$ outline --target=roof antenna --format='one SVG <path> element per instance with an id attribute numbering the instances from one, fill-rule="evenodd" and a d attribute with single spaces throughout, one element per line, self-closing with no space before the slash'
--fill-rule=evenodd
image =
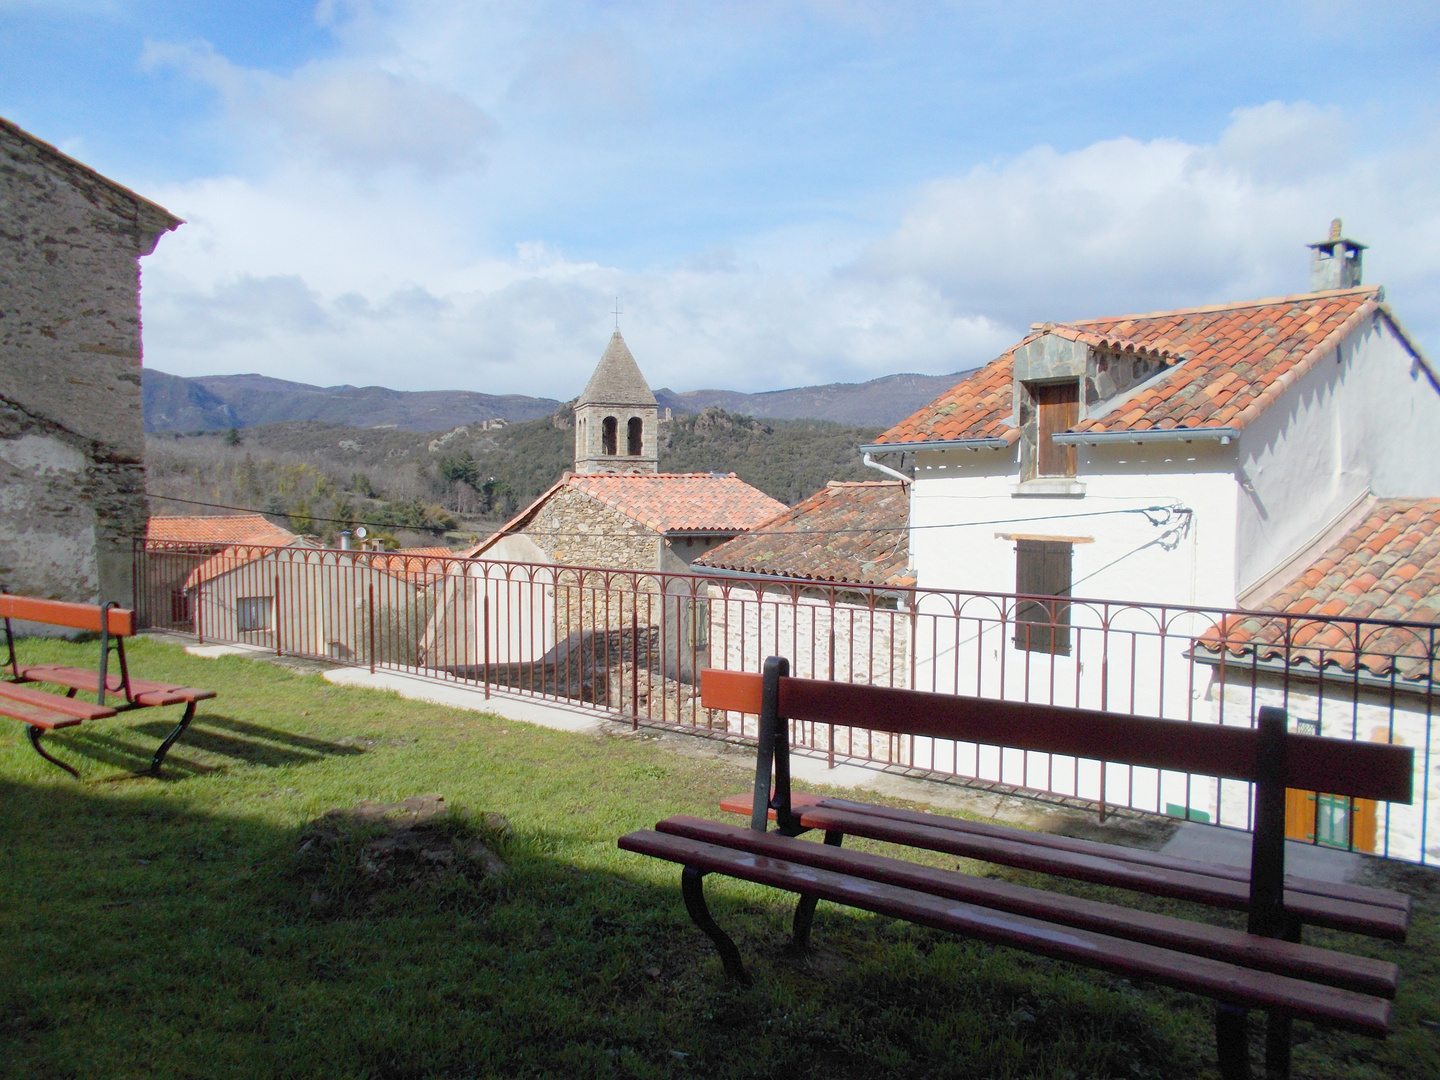
<path id="1" fill-rule="evenodd" d="M 619 314 L 623 313 L 618 306 L 618 295 L 615 299 L 615 308 L 612 313 L 615 317 L 615 329 L 618 333 L 618 318 Z"/>

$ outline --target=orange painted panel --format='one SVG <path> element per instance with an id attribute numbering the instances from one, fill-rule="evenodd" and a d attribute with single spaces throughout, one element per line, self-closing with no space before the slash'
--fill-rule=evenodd
<path id="1" fill-rule="evenodd" d="M 760 713 L 762 701 L 762 676 L 756 673 L 736 672 L 717 669 L 703 669 L 701 675 L 701 705 L 708 709 L 725 710 L 756 714 Z"/>
<path id="2" fill-rule="evenodd" d="M 101 629 L 101 608 L 96 605 L 47 600 L 0 594 L 0 617 L 22 620 L 97 632 Z M 109 612 L 109 633 L 118 636 L 131 636 L 135 634 L 135 619 L 133 610 L 112 607 Z"/>

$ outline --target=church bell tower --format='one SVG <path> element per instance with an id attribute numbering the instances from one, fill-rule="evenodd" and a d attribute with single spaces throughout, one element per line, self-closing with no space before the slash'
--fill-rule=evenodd
<path id="1" fill-rule="evenodd" d="M 613 334 L 595 371 L 575 403 L 575 472 L 583 474 L 608 473 L 658 473 L 658 404 L 617 328 Z"/>

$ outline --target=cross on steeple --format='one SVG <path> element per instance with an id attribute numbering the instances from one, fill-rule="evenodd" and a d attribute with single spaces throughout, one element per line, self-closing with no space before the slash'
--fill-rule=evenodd
<path id="1" fill-rule="evenodd" d="M 619 314 L 623 313 L 618 306 L 618 295 L 615 299 L 615 307 L 612 313 L 615 317 L 615 329 L 618 330 L 618 318 Z"/>

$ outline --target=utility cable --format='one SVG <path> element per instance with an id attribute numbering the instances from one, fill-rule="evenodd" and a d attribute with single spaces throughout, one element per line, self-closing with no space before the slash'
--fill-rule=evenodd
<path id="1" fill-rule="evenodd" d="M 1193 509 L 1177 504 L 1016 518 L 1008 518 L 924 525 L 882 526 L 824 529 L 762 529 L 738 530 L 736 536 L 862 535 L 866 534 L 907 532 L 1068 520 L 1127 514 L 1142 514 L 1152 526 L 1159 527 L 1170 523 L 1174 515 L 1191 516 Z M 275 517 L 291 517 L 288 513 L 168 496 L 150 494 L 149 498 L 211 508 L 225 509 Z M 528 530 L 526 535 L 556 538 L 577 537 L 601 537 L 609 539 L 633 539 L 634 533 L 610 533 L 593 530 Z M 385 529 L 399 528 L 414 531 L 430 531 L 420 527 L 413 527 L 391 522 L 379 522 L 348 518 L 336 518 L 305 514 L 311 521 L 345 525 L 362 525 Z M 731 531 L 727 530 L 674 530 L 679 531 Z"/>

